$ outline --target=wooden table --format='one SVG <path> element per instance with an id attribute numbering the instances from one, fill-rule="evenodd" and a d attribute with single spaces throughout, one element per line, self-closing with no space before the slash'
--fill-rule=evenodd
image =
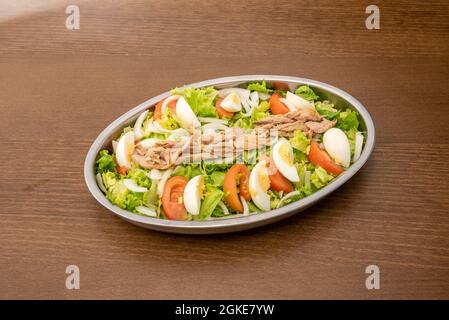
<path id="1" fill-rule="evenodd" d="M 1 187 L 0 192 L 0 298 L 59 299 L 125 298 L 166 299 L 186 298 L 285 299 L 318 298 L 356 299 L 389 298 L 449 298 L 449 59 L 449 7 L 446 1 L 414 1 L 376 2 L 381 11 L 381 30 L 366 30 L 365 23 L 367 2 L 351 1 L 148 1 L 74 1 L 56 0 L 40 6 L 27 1 L 0 1 L 0 9 L 11 9 L 0 20 Z M 366 166 L 349 182 L 322 202 L 288 220 L 251 231 L 215 236 L 181 236 L 148 231 L 125 222 L 101 207 L 92 197 L 85 186 L 82 168 L 87 150 L 99 132 L 114 119 L 139 103 L 172 87 L 211 78 L 241 74 L 274 74 L 300 76 L 327 82 L 349 92 L 361 100 L 372 114 L 377 130 L 376 148 Z M 81 30 L 66 30 L 65 6 L 78 3 L 81 11 Z M 69 290 L 65 288 L 66 265 L 78 265 L 81 273 L 81 290 Z M 380 290 L 367 290 L 365 268 L 372 263 L 380 268 Z"/>

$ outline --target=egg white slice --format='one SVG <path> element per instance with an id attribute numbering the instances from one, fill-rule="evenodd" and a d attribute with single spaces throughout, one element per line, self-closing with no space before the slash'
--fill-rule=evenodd
<path id="1" fill-rule="evenodd" d="M 250 174 L 249 183 L 250 194 L 252 199 L 256 206 L 262 210 L 266 211 L 270 211 L 270 197 L 267 192 L 270 186 L 270 182 L 268 174 L 268 170 L 265 161 L 261 161 L 255 165 Z"/>
<path id="2" fill-rule="evenodd" d="M 133 131 L 128 131 L 130 132 L 125 133 L 119 140 L 116 147 L 116 159 L 119 166 L 122 166 L 128 169 L 132 168 L 131 167 L 131 156 L 134 146 L 135 140 L 135 136 Z"/>
<path id="3" fill-rule="evenodd" d="M 337 164 L 347 167 L 350 165 L 351 156 L 350 147 L 349 141 L 346 135 L 341 129 L 335 128 L 331 128 L 324 133 L 323 138 L 323 144 L 327 153 L 332 157 Z"/>
<path id="4" fill-rule="evenodd" d="M 225 110 L 229 112 L 237 112 L 241 110 L 242 106 L 240 98 L 236 92 L 231 92 L 225 97 L 221 103 L 221 107 Z"/>
<path id="5" fill-rule="evenodd" d="M 183 128 L 188 129 L 192 127 L 196 127 L 200 126 L 200 122 L 184 97 L 180 97 L 177 102 L 176 107 L 176 118 Z"/>
<path id="6" fill-rule="evenodd" d="M 203 194 L 204 186 L 204 178 L 201 174 L 191 179 L 186 185 L 184 190 L 183 199 L 184 205 L 188 213 L 194 215 L 198 215 L 200 212 L 201 203 L 201 199 Z"/>
<path id="7" fill-rule="evenodd" d="M 299 176 L 296 168 L 293 162 L 294 157 L 293 156 L 293 152 L 292 147 L 289 141 L 284 138 L 280 138 L 273 148 L 273 161 L 275 166 L 280 172 L 280 173 L 290 181 L 295 182 L 299 182 Z"/>

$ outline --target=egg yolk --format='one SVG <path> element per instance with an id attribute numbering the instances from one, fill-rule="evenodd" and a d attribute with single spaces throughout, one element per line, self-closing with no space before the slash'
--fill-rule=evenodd
<path id="1" fill-rule="evenodd" d="M 236 104 L 239 104 L 240 102 L 238 95 L 234 92 L 233 92 L 229 95 L 229 99 L 232 103 Z"/>
<path id="2" fill-rule="evenodd" d="M 126 147 L 126 155 L 129 162 L 131 162 L 131 154 L 132 154 L 134 149 L 134 145 L 132 144 L 128 144 Z"/>
<path id="3" fill-rule="evenodd" d="M 292 166 L 293 164 L 290 152 L 288 145 L 284 144 L 282 144 L 279 148 L 279 155 L 280 157 L 287 165 Z"/>
<path id="4" fill-rule="evenodd" d="M 267 170 L 266 166 L 262 165 L 259 168 L 257 173 L 258 177 L 259 184 L 262 190 L 266 193 L 270 187 L 270 181 Z"/>

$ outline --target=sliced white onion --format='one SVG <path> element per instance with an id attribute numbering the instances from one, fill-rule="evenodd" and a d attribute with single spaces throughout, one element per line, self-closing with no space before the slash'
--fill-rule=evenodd
<path id="1" fill-rule="evenodd" d="M 148 113 L 148 109 L 140 114 L 135 123 L 134 128 L 135 139 L 137 139 L 137 140 L 142 138 L 144 134 L 142 129 L 142 125 Z"/>
<path id="2" fill-rule="evenodd" d="M 173 171 L 173 169 L 167 169 L 162 175 L 161 179 L 158 184 L 157 189 L 157 194 L 161 197 L 166 183 L 170 176 Z"/>
<path id="3" fill-rule="evenodd" d="M 278 192 L 279 197 L 282 198 L 284 192 L 282 190 Z"/>
<path id="4" fill-rule="evenodd" d="M 149 172 L 145 173 L 146 176 L 152 180 L 156 180 L 157 181 L 161 179 L 163 175 L 163 172 L 161 170 L 155 169 L 153 169 Z"/>
<path id="5" fill-rule="evenodd" d="M 305 179 L 304 184 L 306 188 L 310 188 L 311 186 L 311 171 L 306 171 L 305 174 Z"/>
<path id="6" fill-rule="evenodd" d="M 253 92 L 250 94 L 249 103 L 251 107 L 257 107 L 259 103 L 259 96 L 257 92 Z"/>
<path id="7" fill-rule="evenodd" d="M 152 217 L 157 217 L 157 215 L 156 211 L 150 208 L 143 206 L 138 206 L 134 209 L 136 209 L 136 211 L 144 215 Z"/>
<path id="8" fill-rule="evenodd" d="M 219 206 L 222 210 L 224 214 L 225 215 L 229 215 L 229 211 L 225 204 L 221 201 L 218 204 Z"/>
<path id="9" fill-rule="evenodd" d="M 161 106 L 161 113 L 164 114 L 166 113 L 166 109 L 169 103 L 172 101 L 178 100 L 180 97 L 180 95 L 172 95 L 164 100 Z"/>
<path id="10" fill-rule="evenodd" d="M 287 194 L 283 197 L 281 198 L 276 207 L 277 208 L 279 208 L 284 201 L 287 200 L 287 199 L 300 194 L 300 192 L 298 191 L 293 191 Z"/>
<path id="11" fill-rule="evenodd" d="M 206 130 L 220 130 L 224 131 L 229 129 L 229 127 L 223 124 L 217 123 L 210 123 L 202 126 L 202 131 L 204 132 Z"/>
<path id="12" fill-rule="evenodd" d="M 271 95 L 267 93 L 259 92 L 258 93 L 259 99 L 265 101 L 270 99 Z"/>
<path id="13" fill-rule="evenodd" d="M 287 106 L 290 111 L 292 111 L 296 110 L 296 108 L 291 102 L 284 98 L 280 98 L 279 100 L 285 105 Z"/>
<path id="14" fill-rule="evenodd" d="M 134 180 L 130 179 L 124 179 L 123 182 L 126 188 L 131 191 L 133 192 L 140 193 L 146 192 L 148 189 L 144 187 L 139 186 Z"/>
<path id="15" fill-rule="evenodd" d="M 242 203 L 243 207 L 243 216 L 248 216 L 250 214 L 248 205 L 245 199 L 241 196 L 240 195 L 240 199 Z"/>
<path id="16" fill-rule="evenodd" d="M 99 173 L 97 173 L 96 176 L 96 180 L 99 187 L 101 191 L 106 194 L 107 192 L 107 190 L 105 186 L 104 185 L 101 174 Z"/>
<path id="17" fill-rule="evenodd" d="M 360 157 L 362 149 L 364 138 L 363 134 L 361 132 L 357 132 L 355 138 L 355 149 L 353 158 L 353 162 L 356 162 Z"/>
<path id="18" fill-rule="evenodd" d="M 227 124 L 228 122 L 228 120 L 226 119 L 221 119 L 205 117 L 198 117 L 198 120 L 203 123 L 216 123 Z"/>
<path id="19" fill-rule="evenodd" d="M 112 146 L 114 154 L 116 153 L 116 150 L 118 142 L 115 140 L 112 141 Z"/>

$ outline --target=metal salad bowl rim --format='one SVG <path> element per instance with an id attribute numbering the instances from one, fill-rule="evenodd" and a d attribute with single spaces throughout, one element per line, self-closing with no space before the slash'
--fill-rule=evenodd
<path id="1" fill-rule="evenodd" d="M 243 75 L 237 76 L 217 78 L 190 84 L 185 86 L 198 87 L 216 86 L 225 88 L 234 86 L 240 83 L 259 81 L 276 82 L 285 82 L 297 85 L 309 85 L 341 98 L 358 112 L 365 125 L 366 131 L 366 140 L 360 158 L 347 169 L 344 173 L 337 177 L 328 185 L 308 196 L 279 208 L 246 216 L 200 221 L 178 221 L 142 216 L 120 208 L 109 201 L 100 189 L 96 182 L 94 169 L 97 156 L 100 150 L 111 140 L 111 136 L 119 129 L 135 120 L 140 113 L 164 98 L 170 95 L 169 90 L 146 101 L 133 108 L 119 117 L 111 123 L 100 133 L 91 146 L 85 158 L 84 169 L 85 181 L 89 190 L 95 199 L 106 208 L 127 221 L 145 228 L 173 233 L 192 234 L 207 234 L 231 232 L 247 229 L 267 224 L 288 217 L 305 209 L 337 189 L 350 179 L 366 162 L 374 149 L 375 139 L 375 130 L 373 121 L 367 109 L 355 98 L 346 92 L 331 85 L 318 81 L 300 77 L 271 75 Z"/>

